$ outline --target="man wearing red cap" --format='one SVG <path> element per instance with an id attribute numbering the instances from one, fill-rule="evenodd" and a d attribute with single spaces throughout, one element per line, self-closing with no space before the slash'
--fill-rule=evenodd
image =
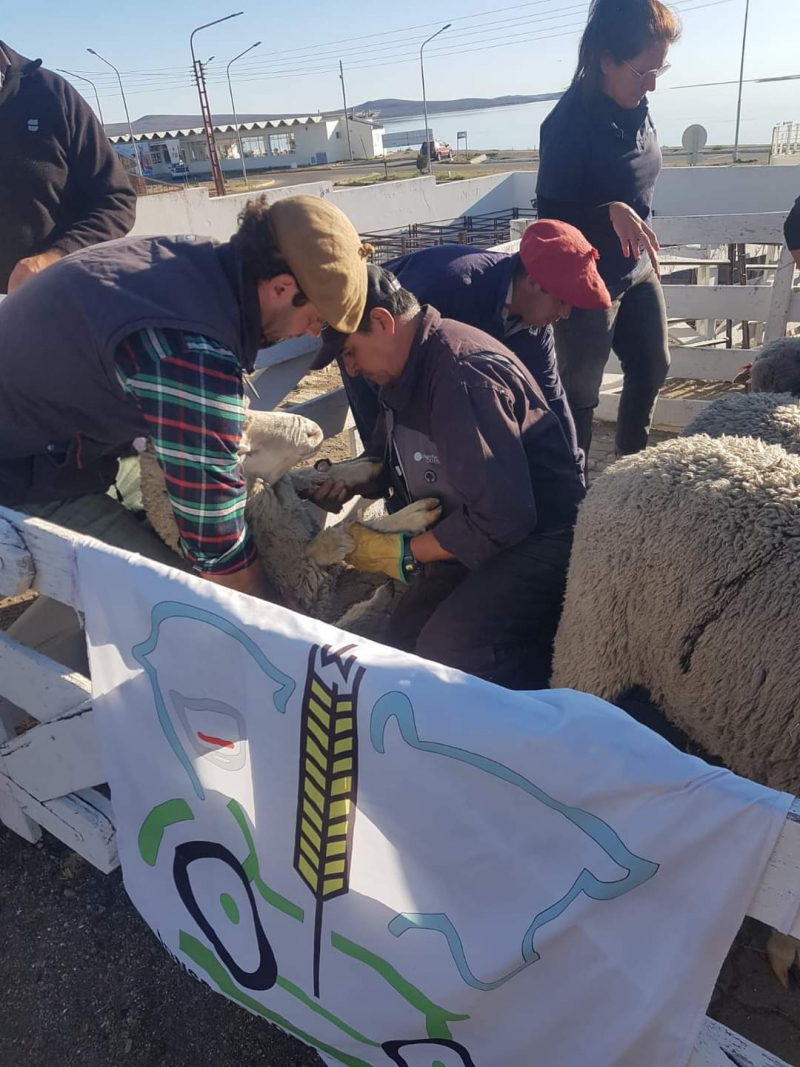
<path id="1" fill-rule="evenodd" d="M 529 372 L 509 349 L 486 333 L 443 317 L 433 307 L 423 306 L 384 269 L 370 265 L 365 313 L 355 333 L 339 334 L 340 358 L 349 377 L 366 379 L 379 388 L 380 419 L 366 454 L 384 463 L 380 479 L 356 490 L 366 495 L 388 495 L 400 505 L 437 497 L 442 517 L 431 530 L 413 538 L 352 527 L 355 548 L 347 561 L 359 569 L 382 572 L 408 585 L 392 618 L 387 643 L 513 689 L 543 688 L 548 684 L 552 646 L 560 614 L 575 519 L 585 488 L 561 426 Z M 330 481 L 311 495 L 316 502 L 336 510 L 348 496 L 342 483 Z"/>
<path id="2" fill-rule="evenodd" d="M 583 235 L 571 225 L 555 220 L 541 220 L 527 228 L 518 254 L 502 254 L 466 246 L 446 245 L 423 249 L 383 265 L 423 304 L 431 304 L 446 318 L 455 319 L 482 330 L 514 352 L 535 379 L 547 403 L 560 422 L 578 464 L 583 470 L 583 455 L 578 446 L 574 424 L 556 364 L 552 324 L 569 316 L 571 308 L 609 308 L 610 296 L 596 269 L 597 254 Z M 378 416 L 376 392 L 364 379 L 348 379 L 340 360 L 340 369 L 362 440 L 369 440 Z M 325 344 L 314 366 L 324 366 L 332 360 L 336 347 L 335 338 Z"/>

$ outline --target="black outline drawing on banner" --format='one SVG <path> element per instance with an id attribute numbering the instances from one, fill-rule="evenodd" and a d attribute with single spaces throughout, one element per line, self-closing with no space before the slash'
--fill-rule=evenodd
<path id="1" fill-rule="evenodd" d="M 230 851 L 219 843 L 206 841 L 190 841 L 176 845 L 173 866 L 173 879 L 180 898 L 189 913 L 213 946 L 221 960 L 237 983 L 247 989 L 263 991 L 272 988 L 277 980 L 278 972 L 277 963 L 272 948 L 261 923 L 250 882 L 240 863 Z M 255 971 L 249 972 L 240 967 L 229 952 L 204 914 L 194 895 L 188 873 L 189 864 L 199 859 L 216 859 L 229 866 L 242 883 L 250 905 L 259 956 L 259 964 Z"/>
<path id="2" fill-rule="evenodd" d="M 476 1067 L 474 1062 L 468 1050 L 458 1042 L 444 1039 L 416 1039 L 418 1040 L 384 1042 L 381 1047 L 391 1061 L 399 1067 L 409 1067 L 408 1063 L 404 1056 L 400 1055 L 400 1050 L 414 1046 L 428 1046 L 449 1049 L 457 1053 L 464 1067 Z"/>

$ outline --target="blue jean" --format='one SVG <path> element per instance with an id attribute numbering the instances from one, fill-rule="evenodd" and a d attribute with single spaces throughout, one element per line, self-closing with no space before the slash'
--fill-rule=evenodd
<path id="1" fill-rule="evenodd" d="M 554 329 L 559 370 L 576 426 L 578 444 L 587 456 L 591 442 L 593 413 L 598 403 L 603 373 L 612 349 L 619 359 L 623 373 L 623 386 L 617 418 L 616 449 L 618 454 L 625 455 L 640 451 L 646 446 L 658 393 L 668 373 L 670 361 L 668 342 L 666 308 L 661 284 L 651 266 L 637 273 L 622 292 L 610 291 L 614 301 L 608 310 L 587 310 L 574 308 L 569 318 L 558 323 Z"/>

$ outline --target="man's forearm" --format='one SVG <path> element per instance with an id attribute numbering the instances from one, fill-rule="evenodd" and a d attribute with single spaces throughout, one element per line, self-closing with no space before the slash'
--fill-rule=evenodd
<path id="1" fill-rule="evenodd" d="M 441 546 L 435 536 L 434 531 L 430 530 L 411 539 L 410 545 L 411 551 L 416 561 L 422 564 L 441 561 L 453 561 L 456 557 Z"/>
<path id="2" fill-rule="evenodd" d="M 267 577 L 259 560 L 250 566 L 231 574 L 221 575 L 205 572 L 201 576 L 218 585 L 284 606 L 290 606 Z"/>

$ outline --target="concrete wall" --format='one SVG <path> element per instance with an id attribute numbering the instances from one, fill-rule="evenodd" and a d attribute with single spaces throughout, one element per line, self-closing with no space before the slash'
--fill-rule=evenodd
<path id="1" fill-rule="evenodd" d="M 800 193 L 800 167 L 741 166 L 667 167 L 662 171 L 656 190 L 653 210 L 659 215 L 697 215 L 753 213 L 788 210 Z M 537 173 L 533 171 L 520 171 L 515 174 L 514 194 L 517 207 L 528 207 L 535 194 Z"/>
<path id="2" fill-rule="evenodd" d="M 463 215 L 507 209 L 511 207 L 529 208 L 535 195 L 536 172 L 520 171 L 437 185 L 432 176 L 355 188 L 334 187 L 331 182 L 317 182 L 266 190 L 267 201 L 301 194 L 328 197 L 346 212 L 359 232 L 384 230 L 415 223 L 450 221 Z M 656 191 L 655 209 L 658 214 L 701 215 L 786 211 L 800 193 L 800 167 L 733 166 L 727 167 L 665 168 Z M 211 198 L 203 188 L 139 198 L 134 234 L 143 235 L 196 233 L 226 239 L 236 228 L 236 217 L 250 194 Z"/>
<path id="3" fill-rule="evenodd" d="M 264 190 L 269 202 L 289 196 L 302 195 L 326 196 L 343 209 L 360 232 L 390 229 L 412 223 L 449 221 L 462 215 L 505 209 L 514 205 L 513 181 L 516 175 L 500 174 L 437 186 L 433 176 L 356 188 L 334 187 L 331 182 L 318 182 Z M 210 197 L 207 189 L 190 189 L 139 198 L 137 205 L 137 222 L 132 232 L 137 235 L 179 234 L 194 233 L 225 239 L 235 230 L 237 214 L 252 194 L 237 194 L 219 198 Z"/>

